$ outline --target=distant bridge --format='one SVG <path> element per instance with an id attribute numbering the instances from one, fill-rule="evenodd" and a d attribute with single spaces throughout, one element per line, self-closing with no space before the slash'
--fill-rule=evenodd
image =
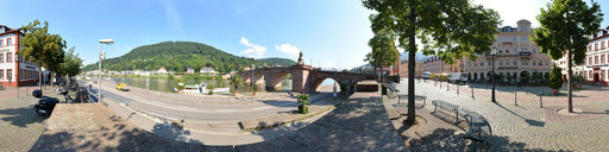
<path id="1" fill-rule="evenodd" d="M 259 86 L 260 89 L 263 84 L 266 91 L 276 91 L 281 89 L 281 82 L 288 73 L 292 76 L 292 92 L 310 93 L 315 91 L 320 86 L 322 82 L 328 78 L 330 78 L 341 84 L 345 85 L 345 90 L 341 90 L 343 93 L 350 94 L 354 92 L 355 83 L 364 80 L 376 80 L 377 76 L 373 74 L 366 74 L 347 72 L 329 71 L 311 67 L 310 65 L 298 64 L 288 67 L 264 67 L 252 70 L 247 70 L 239 72 L 238 73 L 248 85 L 252 83 L 252 72 L 254 77 L 253 80 L 255 84 Z"/>

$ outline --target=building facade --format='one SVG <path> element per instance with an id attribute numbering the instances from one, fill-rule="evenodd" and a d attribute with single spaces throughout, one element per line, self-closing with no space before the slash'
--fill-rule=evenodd
<path id="1" fill-rule="evenodd" d="M 16 86 L 29 84 L 34 83 L 38 81 L 38 66 L 35 64 L 24 60 L 23 57 L 18 55 L 18 52 L 21 46 L 20 39 L 23 39 L 24 35 L 22 31 L 18 29 L 14 29 L 0 24 L 0 83 L 4 86 Z"/>
<path id="2" fill-rule="evenodd" d="M 477 58 L 474 60 L 466 58 L 463 59 L 464 67 L 464 72 L 468 75 L 470 80 L 479 81 L 487 81 L 491 79 L 492 63 L 494 57 L 496 74 L 498 75 L 502 75 L 505 81 L 520 82 L 523 80 L 530 80 L 532 75 L 538 75 L 544 77 L 548 77 L 552 67 L 552 61 L 547 54 L 539 53 L 539 47 L 532 42 L 530 37 L 534 36 L 531 27 L 531 23 L 527 20 L 521 20 L 517 22 L 517 27 L 505 26 L 497 29 L 496 40 L 491 47 L 492 49 L 492 53 L 477 55 Z"/>
<path id="3" fill-rule="evenodd" d="M 586 82 L 591 82 L 603 84 L 609 84 L 609 26 L 604 29 L 598 30 L 600 31 L 590 36 L 591 40 L 587 46 L 586 56 L 582 65 L 575 65 L 573 62 L 573 74 L 575 75 L 582 76 Z M 563 69 L 562 73 L 564 78 L 566 79 L 567 71 L 567 62 L 565 59 L 566 55 L 560 59 L 555 61 L 555 64 Z"/>
<path id="4" fill-rule="evenodd" d="M 460 72 L 464 72 L 462 60 L 455 60 L 453 64 L 448 64 L 444 62 L 440 59 L 441 58 L 436 56 L 432 56 L 424 59 L 423 66 L 423 68 L 425 72 L 429 72 L 436 75 L 449 75 L 453 73 Z"/>
<path id="5" fill-rule="evenodd" d="M 408 76 L 408 60 L 401 60 L 399 66 L 400 64 L 399 69 L 400 77 L 405 78 L 409 77 Z M 421 62 L 415 62 L 415 77 L 417 78 L 421 78 L 424 71 L 424 64 Z"/>

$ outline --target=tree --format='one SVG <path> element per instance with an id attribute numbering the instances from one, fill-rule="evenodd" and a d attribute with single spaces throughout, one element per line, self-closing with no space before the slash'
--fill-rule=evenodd
<path id="1" fill-rule="evenodd" d="M 549 87 L 552 88 L 552 92 L 555 96 L 558 92 L 557 91 L 558 88 L 559 90 L 562 86 L 563 82 L 561 74 L 562 69 L 554 65 L 552 71 L 551 71 Z"/>
<path id="2" fill-rule="evenodd" d="M 551 58 L 555 60 L 564 56 L 567 61 L 567 68 L 568 108 L 568 112 L 573 112 L 572 101 L 572 61 L 576 64 L 582 64 L 586 55 L 586 47 L 590 41 L 589 35 L 591 35 L 599 29 L 603 14 L 600 11 L 600 5 L 592 0 L 590 8 L 583 0 L 555 0 L 551 3 L 548 3 L 547 8 L 542 8 L 540 15 L 536 17 L 540 23 L 541 27 L 534 30 L 534 37 L 531 39 L 541 48 L 540 52 L 548 54 Z"/>
<path id="3" fill-rule="evenodd" d="M 236 90 L 237 92 L 238 86 L 239 86 L 243 84 L 244 83 L 242 78 L 241 77 L 238 73 L 235 73 L 229 80 L 230 85 L 232 85 L 235 92 Z"/>
<path id="4" fill-rule="evenodd" d="M 422 51 L 426 54 L 436 54 L 445 62 L 452 64 L 454 59 L 460 59 L 465 56 L 475 60 L 475 54 L 481 54 L 486 52 L 490 52 L 490 47 L 495 40 L 496 26 L 499 22 L 499 15 L 494 11 L 478 5 L 475 6 L 471 5 L 469 0 L 363 0 L 364 6 L 377 12 L 371 19 L 373 32 L 376 29 L 387 29 L 395 33 L 399 46 L 408 51 L 408 69 L 415 69 L 415 57 L 417 49 L 415 41 L 416 38 L 420 39 L 424 46 Z M 415 119 L 414 98 L 415 88 L 414 79 L 408 79 L 408 114 L 406 124 L 413 124 Z M 415 78 L 415 70 L 408 70 L 408 78 Z"/>
<path id="5" fill-rule="evenodd" d="M 308 94 L 301 94 L 297 96 L 298 103 L 300 104 L 298 108 L 300 113 L 303 114 L 307 114 L 308 112 L 308 105 L 311 104 L 310 99 L 310 95 Z"/>
<path id="6" fill-rule="evenodd" d="M 23 47 L 20 48 L 19 55 L 23 56 L 25 60 L 32 62 L 40 66 L 39 71 L 39 81 L 42 82 L 42 77 L 41 68 L 44 67 L 51 71 L 59 71 L 60 67 L 59 65 L 63 63 L 64 57 L 64 48 L 66 47 L 66 43 L 60 35 L 48 33 L 48 22 L 45 21 L 43 24 L 37 20 L 32 21 L 25 26 L 21 28 L 25 31 L 25 37 L 21 40 L 23 43 Z M 40 90 L 42 90 L 42 83 L 40 83 Z"/>
<path id="7" fill-rule="evenodd" d="M 58 72 L 58 74 L 62 75 L 66 75 L 71 78 L 72 77 L 77 75 L 81 72 L 82 68 L 81 70 L 83 60 L 79 57 L 78 53 L 75 53 L 75 47 L 71 47 L 65 55 L 63 63 L 60 64 L 60 69 Z"/>
<path id="8" fill-rule="evenodd" d="M 384 29 L 373 30 L 375 36 L 369 41 L 369 45 L 373 51 L 367 54 L 364 60 L 368 62 L 376 68 L 380 67 L 381 71 L 381 83 L 384 83 L 383 79 L 384 75 L 383 67 L 388 66 L 394 65 L 397 60 L 399 59 L 399 54 L 396 48 L 395 41 L 395 36 L 391 31 Z M 377 17 L 372 15 L 371 18 Z"/>

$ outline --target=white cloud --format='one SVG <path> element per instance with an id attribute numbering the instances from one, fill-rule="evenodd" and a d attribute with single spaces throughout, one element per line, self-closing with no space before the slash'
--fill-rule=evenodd
<path id="1" fill-rule="evenodd" d="M 301 51 L 299 48 L 288 43 L 283 43 L 285 44 L 277 45 L 276 44 L 275 49 L 285 54 L 290 56 L 291 57 L 298 57 L 298 56 Z"/>
<path id="2" fill-rule="evenodd" d="M 261 58 L 263 57 L 265 52 L 266 52 L 266 47 L 251 43 L 249 40 L 244 37 L 243 36 L 239 42 L 249 48 L 247 48 L 243 51 L 241 53 L 253 58 Z"/>
<path id="3" fill-rule="evenodd" d="M 482 5 L 486 8 L 491 8 L 498 12 L 500 16 L 504 26 L 508 25 L 515 26 L 517 21 L 523 19 L 529 20 L 532 24 L 533 27 L 539 27 L 540 23 L 536 20 L 536 16 L 540 14 L 540 8 L 545 8 L 547 3 L 551 0 L 474 0 L 473 3 Z"/>

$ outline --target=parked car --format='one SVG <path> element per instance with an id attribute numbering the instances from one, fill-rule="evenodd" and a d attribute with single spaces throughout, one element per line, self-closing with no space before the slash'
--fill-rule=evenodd
<path id="1" fill-rule="evenodd" d="M 466 74 L 460 73 L 455 73 L 451 74 L 449 78 L 448 77 L 449 82 L 454 83 L 460 83 L 465 84 L 468 80 L 468 78 Z"/>
<path id="2" fill-rule="evenodd" d="M 425 72 L 422 74 L 422 78 L 425 79 L 429 79 L 431 74 L 430 72 Z"/>

